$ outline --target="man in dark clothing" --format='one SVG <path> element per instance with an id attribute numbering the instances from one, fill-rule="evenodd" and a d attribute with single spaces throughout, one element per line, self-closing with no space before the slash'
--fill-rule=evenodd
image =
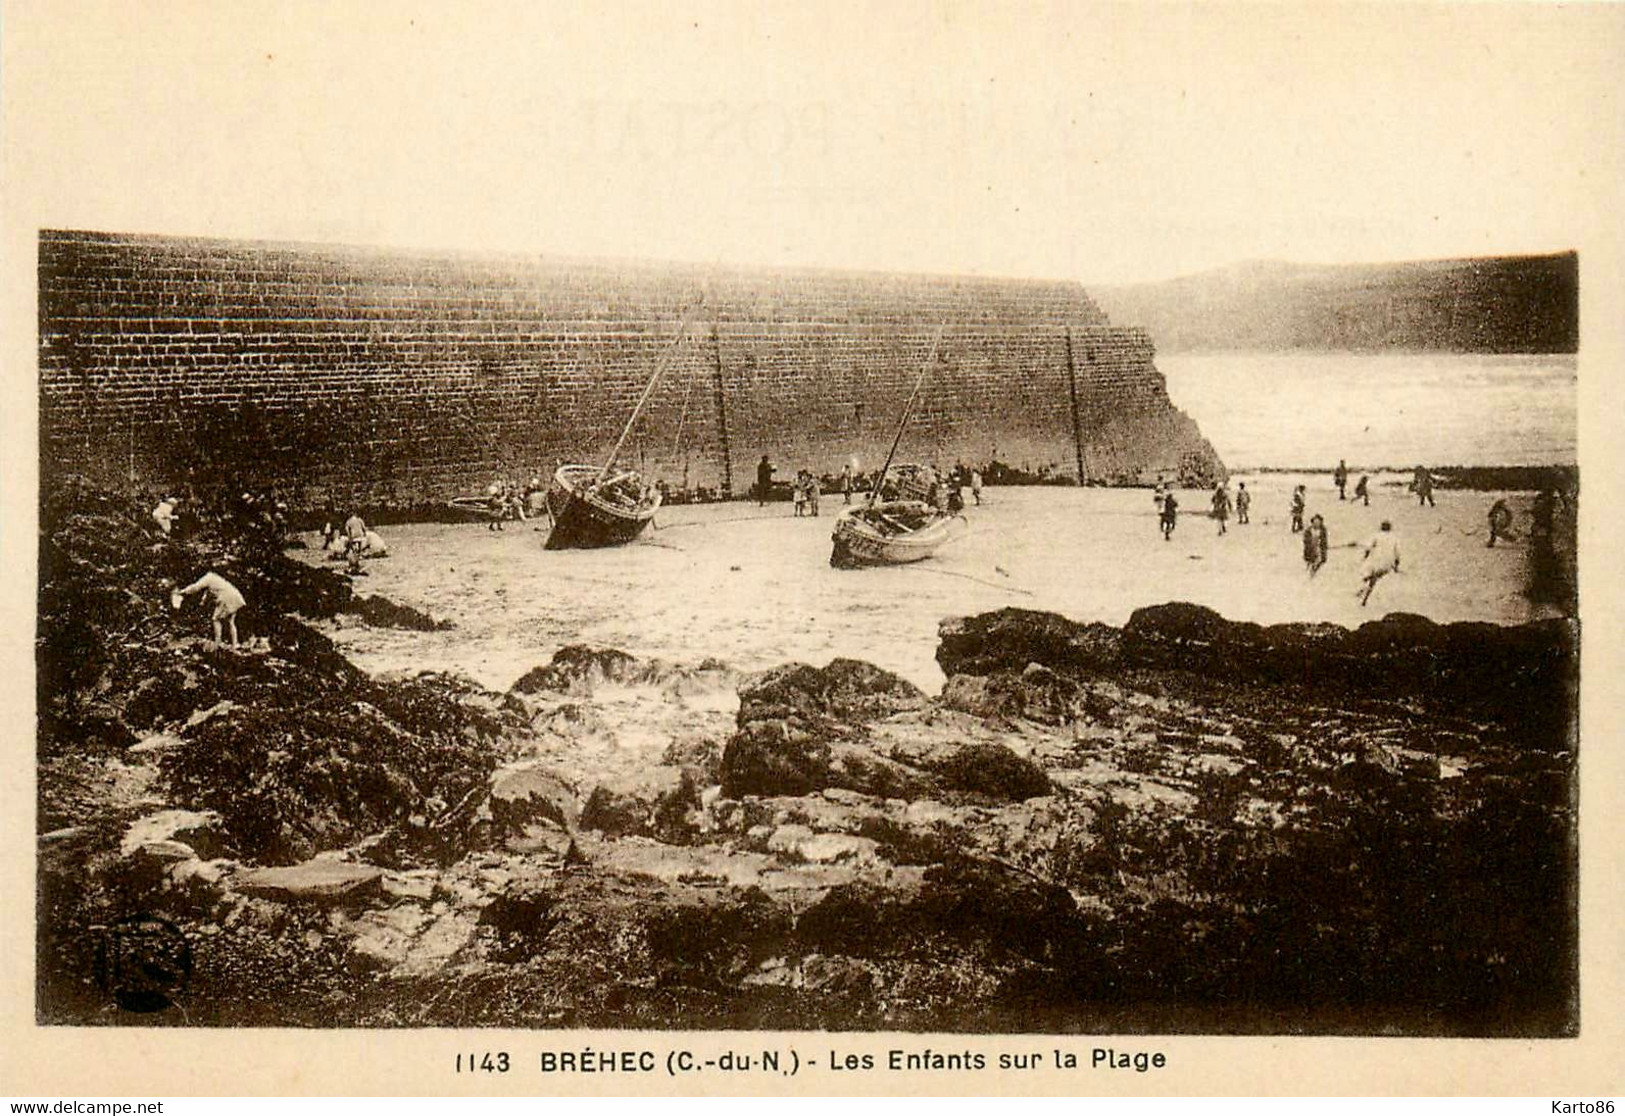
<path id="1" fill-rule="evenodd" d="M 770 464 L 768 456 L 764 454 L 757 468 L 757 491 L 759 506 L 765 506 L 771 486 L 774 469 Z"/>
<path id="2" fill-rule="evenodd" d="M 1345 500 L 1345 490 L 1348 478 L 1348 471 L 1346 465 L 1346 461 L 1340 460 L 1339 464 L 1334 473 L 1334 482 L 1339 494 L 1339 500 Z"/>
<path id="3" fill-rule="evenodd" d="M 1436 507 L 1433 496 L 1433 479 L 1429 470 L 1423 466 L 1418 466 L 1415 471 L 1413 482 L 1413 487 L 1419 499 L 1419 506 Z"/>
<path id="4" fill-rule="evenodd" d="M 1164 495 L 1161 506 L 1160 525 L 1165 541 L 1170 540 L 1176 526 L 1178 504 L 1171 489 Z"/>
<path id="5" fill-rule="evenodd" d="M 1363 474 L 1357 483 L 1354 494 L 1356 499 L 1363 501 L 1364 506 L 1369 506 L 1369 476 Z"/>

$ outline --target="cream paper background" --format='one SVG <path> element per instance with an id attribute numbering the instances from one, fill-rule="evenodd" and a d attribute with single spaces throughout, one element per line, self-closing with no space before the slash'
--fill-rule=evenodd
<path id="1" fill-rule="evenodd" d="M 1574 1098 L 1621 1093 L 1625 954 L 1617 527 L 1625 178 L 1625 7 L 1479 4 L 1059 6 L 954 2 L 805 4 L 233 3 L 5 1 L 0 8 L 0 122 L 4 140 L 3 407 L 0 629 L 0 1094 L 20 1096 L 618 1092 L 863 1093 L 1526 1094 Z M 1576 1040 L 1015 1037 L 606 1032 L 324 1032 L 35 1027 L 32 961 L 34 923 L 32 661 L 37 513 L 36 240 L 40 227 L 1073 278 L 1087 283 L 1155 279 L 1258 256 L 1329 262 L 1578 249 L 1581 263 L 1580 442 L 1582 477 L 1581 1036 Z M 871 1074 L 545 1077 L 533 1069 L 541 1050 L 798 1050 L 802 1056 L 891 1049 L 1087 1052 L 1096 1045 L 1165 1051 L 1171 1066 L 1159 1072 Z M 507 1049 L 520 1067 L 502 1078 L 451 1074 L 457 1051 Z"/>

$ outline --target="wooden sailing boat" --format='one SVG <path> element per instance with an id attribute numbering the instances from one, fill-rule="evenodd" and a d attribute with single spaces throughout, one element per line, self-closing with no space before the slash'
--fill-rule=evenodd
<path id="1" fill-rule="evenodd" d="M 610 455 L 603 465 L 565 464 L 556 471 L 546 499 L 554 524 L 545 544 L 546 549 L 592 548 L 621 545 L 636 539 L 651 522 L 662 501 L 661 493 L 635 470 L 614 468 L 626 441 L 661 377 L 678 351 L 698 308 L 686 314 L 675 338 L 662 355 L 644 391 Z"/>
<path id="2" fill-rule="evenodd" d="M 939 328 L 902 416 L 891 450 L 865 506 L 845 510 L 838 516 L 833 531 L 830 564 L 838 568 L 907 564 L 928 558 L 955 535 L 954 523 L 963 517 L 946 515 L 927 502 L 916 499 L 883 500 L 879 498 L 905 429 L 943 335 Z"/>

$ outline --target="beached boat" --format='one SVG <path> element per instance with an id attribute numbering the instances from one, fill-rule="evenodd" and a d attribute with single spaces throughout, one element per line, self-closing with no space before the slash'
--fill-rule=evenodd
<path id="1" fill-rule="evenodd" d="M 661 493 L 633 471 L 622 471 L 604 477 L 599 465 L 563 465 L 556 472 L 547 496 L 548 507 L 554 523 L 545 545 L 547 549 L 590 548 L 619 545 L 633 541 L 649 524 L 661 504 Z"/>
<path id="2" fill-rule="evenodd" d="M 918 499 L 880 500 L 905 428 L 937 350 L 943 332 L 939 328 L 902 416 L 891 450 L 873 488 L 867 505 L 845 510 L 837 517 L 832 534 L 831 565 L 837 568 L 908 564 L 931 557 L 941 546 L 955 536 L 954 523 L 963 517 L 946 515 L 925 499 L 935 480 L 935 472 L 924 465 L 897 466 L 899 490 Z"/>
<path id="3" fill-rule="evenodd" d="M 832 535 L 831 565 L 840 568 L 907 564 L 929 558 L 956 534 L 954 526 L 962 517 L 941 515 L 932 506 L 920 501 L 901 500 L 882 502 L 845 510 L 838 516 Z"/>
<path id="4" fill-rule="evenodd" d="M 666 348 L 607 461 L 601 466 L 574 464 L 560 466 L 547 493 L 547 505 L 554 524 L 545 543 L 545 549 L 592 548 L 621 545 L 635 540 L 651 522 L 661 503 L 661 492 L 633 470 L 615 470 L 615 462 L 661 376 L 677 352 L 698 310 L 697 306 L 686 315 L 673 342 Z"/>
<path id="5" fill-rule="evenodd" d="M 939 482 L 936 472 L 931 466 L 914 463 L 905 463 L 892 466 L 888 474 L 894 485 L 899 499 L 930 502 L 934 489 Z"/>
<path id="6" fill-rule="evenodd" d="M 508 512 L 506 507 L 497 503 L 488 495 L 452 497 L 446 504 L 453 510 L 477 519 L 503 519 L 508 517 Z"/>

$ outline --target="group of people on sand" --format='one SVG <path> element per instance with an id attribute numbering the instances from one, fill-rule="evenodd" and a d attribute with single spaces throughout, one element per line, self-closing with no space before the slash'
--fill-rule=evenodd
<path id="1" fill-rule="evenodd" d="M 1228 523 L 1233 509 L 1238 525 L 1249 524 L 1252 497 L 1244 482 L 1240 482 L 1233 498 L 1224 480 L 1215 482 L 1210 501 L 1210 515 L 1217 523 L 1219 536 L 1227 534 Z M 1157 509 L 1159 529 L 1166 541 L 1170 541 L 1177 527 L 1179 507 L 1178 498 L 1160 475 L 1154 490 L 1154 505 Z"/>
<path id="2" fill-rule="evenodd" d="M 806 515 L 815 517 L 819 515 L 821 488 L 821 481 L 808 468 L 799 470 L 793 483 L 792 494 L 795 516 L 800 517 Z"/>
<path id="3" fill-rule="evenodd" d="M 1333 473 L 1334 483 L 1338 491 L 1340 502 L 1348 499 L 1346 489 L 1350 473 L 1345 460 L 1340 459 L 1339 463 Z M 1369 506 L 1370 501 L 1369 490 L 1369 474 L 1362 473 L 1354 487 L 1353 500 L 1362 501 L 1365 506 Z"/>
<path id="4" fill-rule="evenodd" d="M 362 559 L 385 557 L 389 552 L 384 539 L 374 530 L 368 527 L 358 510 L 352 510 L 350 515 L 340 521 L 336 505 L 329 504 L 326 520 L 322 529 L 323 549 L 332 560 L 344 559 L 347 563 L 348 572 L 354 576 L 364 576 L 366 571 L 362 569 Z"/>
<path id="5" fill-rule="evenodd" d="M 957 514 L 965 508 L 964 488 L 969 487 L 973 502 L 979 506 L 982 502 L 983 479 L 981 471 L 960 463 L 945 476 L 936 468 L 928 466 L 911 466 L 915 479 L 908 484 L 923 488 L 923 501 L 945 514 Z M 791 486 L 792 513 L 797 517 L 819 515 L 820 497 L 824 490 L 824 480 L 809 468 L 798 469 Z M 904 497 L 904 487 L 895 471 L 882 477 L 877 470 L 868 480 L 868 492 L 878 491 L 880 500 L 894 500 Z M 757 467 L 755 494 L 759 506 L 766 506 L 772 492 L 775 469 L 768 455 L 764 454 Z M 843 506 L 851 505 L 854 493 L 859 492 L 861 477 L 848 462 L 835 483 L 842 497 Z"/>
<path id="6" fill-rule="evenodd" d="M 497 476 L 487 488 L 485 494 L 490 517 L 488 529 L 494 531 L 505 530 L 505 523 L 509 521 L 524 521 L 543 510 L 546 489 L 539 475 L 534 473 L 522 487 L 505 476 Z"/>
<path id="7" fill-rule="evenodd" d="M 205 500 L 170 489 L 161 494 L 149 515 L 161 534 L 167 537 L 182 533 L 190 526 L 205 519 L 220 525 L 230 534 L 251 541 L 280 541 L 286 538 L 288 531 L 286 502 L 271 490 L 238 490 L 234 487 L 221 494 L 217 492 L 212 499 Z"/>
<path id="8" fill-rule="evenodd" d="M 1384 519 L 1374 534 L 1361 547 L 1361 562 L 1355 594 L 1362 607 L 1367 605 L 1377 585 L 1387 576 L 1400 571 L 1401 561 L 1399 542 L 1391 521 Z M 1303 533 L 1303 558 L 1311 578 L 1326 564 L 1329 554 L 1329 540 L 1325 520 L 1320 513 L 1313 514 L 1306 526 L 1302 521 L 1307 489 L 1299 484 L 1293 494 L 1293 530 Z M 1333 477 L 1340 501 L 1347 499 L 1346 489 L 1349 473 L 1346 461 L 1340 460 Z M 1370 503 L 1369 474 L 1362 472 L 1354 489 L 1353 498 L 1369 508 Z M 1425 468 L 1418 466 L 1416 488 L 1426 493 L 1425 501 L 1432 506 L 1432 478 Z"/>
<path id="9" fill-rule="evenodd" d="M 1327 562 L 1330 550 L 1329 533 L 1325 519 L 1319 512 L 1308 516 L 1307 486 L 1299 484 L 1292 489 L 1289 508 L 1291 532 L 1302 536 L 1302 557 L 1309 575 L 1312 579 Z M 1398 572 L 1400 560 L 1398 543 L 1390 521 L 1384 520 L 1378 532 L 1363 546 L 1358 597 L 1362 606 L 1367 603 L 1377 584 L 1390 573 Z M 1213 486 L 1210 516 L 1217 522 L 1217 535 L 1225 535 L 1233 509 L 1238 525 L 1249 524 L 1252 498 L 1244 482 L 1239 482 L 1233 498 L 1225 481 L 1219 480 Z M 1159 528 L 1165 540 L 1171 540 L 1177 526 L 1179 503 L 1174 491 L 1159 476 L 1154 492 Z M 1341 498 L 1345 498 L 1347 468 L 1341 463 L 1334 477 Z M 1367 480 L 1363 475 L 1355 496 L 1369 504 Z"/>
<path id="10" fill-rule="evenodd" d="M 1362 546 L 1359 585 L 1355 594 L 1363 608 L 1367 604 L 1377 584 L 1387 575 L 1400 571 L 1400 557 L 1398 542 L 1390 520 L 1382 520 L 1378 531 Z M 1303 520 L 1307 509 L 1307 487 L 1299 483 L 1293 490 L 1291 501 L 1291 530 L 1302 535 L 1302 557 L 1309 575 L 1312 579 L 1328 561 L 1330 549 L 1329 534 L 1324 517 L 1318 512 Z M 1345 461 L 1340 461 L 1332 476 L 1341 501 L 1347 499 L 1346 489 L 1349 473 Z M 1369 474 L 1361 474 L 1353 496 L 1369 507 Z"/>

